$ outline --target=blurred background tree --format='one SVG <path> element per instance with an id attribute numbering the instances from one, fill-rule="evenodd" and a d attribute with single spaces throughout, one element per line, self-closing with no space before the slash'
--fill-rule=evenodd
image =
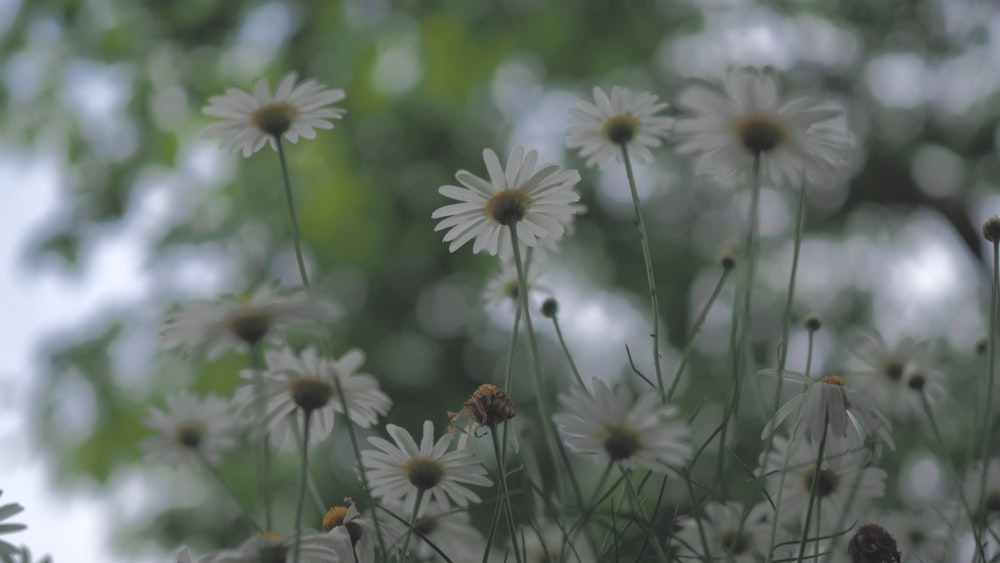
<path id="1" fill-rule="evenodd" d="M 37 438 L 57 468 L 60 488 L 107 482 L 143 463 L 136 444 L 147 432 L 140 423 L 148 407 L 180 388 L 228 395 L 246 359 L 236 352 L 209 364 L 156 349 L 161 315 L 179 301 L 247 290 L 275 278 L 293 287 L 297 279 L 276 156 L 268 148 L 244 160 L 197 135 L 211 121 L 198 113 L 210 96 L 264 77 L 273 84 L 289 70 L 347 91 L 347 117 L 315 140 L 287 146 L 302 228 L 317 291 L 339 305 L 343 314 L 328 329 L 336 355 L 357 346 L 369 354 L 366 365 L 396 402 L 388 420 L 411 428 L 427 417 L 442 426 L 479 382 L 499 380 L 511 317 L 509 306 L 482 307 L 481 288 L 499 266 L 493 257 L 447 251 L 429 215 L 446 201 L 436 193 L 460 168 L 482 174 L 481 150 L 490 146 L 504 156 L 518 142 L 581 171 L 584 214 L 549 266 L 548 287 L 562 303 L 571 346 L 590 359 L 586 376 L 628 375 L 624 346 L 648 358 L 646 284 L 622 169 L 590 170 L 562 144 L 569 108 L 595 85 L 650 90 L 669 102 L 690 78 L 717 80 L 726 64 L 773 66 L 787 90 L 827 98 L 842 105 L 859 150 L 846 175 L 809 189 L 803 262 L 794 318 L 816 312 L 826 323 L 817 353 L 828 369 L 838 369 L 842 334 L 863 325 L 940 341 L 946 354 L 965 359 L 983 332 L 979 221 L 996 211 L 998 89 L 1000 58 L 1000 8 L 990 2 L 938 0 L 834 1 L 492 0 L 296 2 L 128 2 L 121 0 L 10 0 L 0 3 L 4 65 L 4 142 L 10 150 L 45 154 L 61 190 L 61 205 L 24 254 L 35 271 L 80 277 L 109 240 L 129 240 L 146 262 L 140 295 L 44 342 L 47 370 L 32 374 Z M 667 147 L 639 175 L 660 289 L 667 357 L 676 357 L 691 323 L 718 276 L 717 255 L 739 242 L 746 191 L 701 180 Z M 200 506 L 203 490 L 190 484 L 146 520 L 120 522 L 121 552 L 240 541 L 243 534 L 218 506 Z M 796 204 L 794 188 L 768 185 L 763 195 L 763 251 L 754 312 L 760 365 L 774 361 Z M 730 300 L 726 296 L 710 317 L 690 369 L 686 397 L 708 397 L 709 406 L 723 400 Z M 328 499 L 358 494 L 350 451 L 340 447 L 322 454 L 330 469 L 319 485 Z M 249 497 L 253 483 L 237 458 L 222 468 Z M 569 376 L 550 338 L 547 364 L 555 379 Z M 791 344 L 792 365 L 801 364 L 802 332 Z M 181 478 L 165 471 L 149 477 L 175 487 Z M 294 484 L 294 458 L 279 479 Z"/>

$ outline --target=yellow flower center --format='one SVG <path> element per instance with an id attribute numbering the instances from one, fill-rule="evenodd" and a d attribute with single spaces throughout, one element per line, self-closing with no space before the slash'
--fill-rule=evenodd
<path id="1" fill-rule="evenodd" d="M 175 429 L 173 434 L 175 442 L 187 448 L 198 449 L 206 432 L 206 428 L 201 422 L 195 421 L 188 421 L 178 425 Z"/>
<path id="2" fill-rule="evenodd" d="M 258 129 L 266 133 L 275 137 L 279 137 L 291 127 L 291 125 L 298 116 L 299 112 L 295 106 L 283 103 L 273 103 L 256 110 L 250 117 L 250 123 Z"/>
<path id="3" fill-rule="evenodd" d="M 634 455 L 641 449 L 642 445 L 639 435 L 633 429 L 620 425 L 609 425 L 603 429 L 602 433 L 604 437 L 603 444 L 605 449 L 612 461 L 617 461 L 630 458 Z"/>
<path id="4" fill-rule="evenodd" d="M 817 497 L 826 497 L 835 491 L 839 482 L 839 476 L 832 470 L 824 469 L 819 472 L 817 487 Z M 812 490 L 814 476 L 816 472 L 814 465 L 802 473 L 802 482 L 806 490 Z"/>
<path id="5" fill-rule="evenodd" d="M 827 384 L 841 386 L 841 387 L 845 386 L 845 382 L 842 377 L 835 375 L 831 375 L 829 376 L 825 376 L 819 379 L 819 382 Z"/>
<path id="6" fill-rule="evenodd" d="M 423 456 L 418 455 L 409 459 L 405 464 L 403 468 L 411 484 L 421 491 L 425 491 L 433 488 L 441 482 L 445 474 L 444 467 L 436 460 Z"/>
<path id="7" fill-rule="evenodd" d="M 781 124 L 768 116 L 752 114 L 737 118 L 731 125 L 732 132 L 741 142 L 745 148 L 756 156 L 772 150 L 786 140 L 787 135 Z"/>
<path id="8" fill-rule="evenodd" d="M 230 315 L 226 321 L 226 326 L 229 331 L 251 347 L 256 345 L 266 336 L 274 322 L 274 316 L 268 312 L 257 309 L 251 308 L 244 310 L 238 311 Z"/>
<path id="9" fill-rule="evenodd" d="M 501 225 L 508 226 L 521 220 L 526 214 L 531 204 L 530 196 L 522 189 L 505 189 L 491 196 L 484 205 L 484 211 L 488 218 Z"/>
<path id="10" fill-rule="evenodd" d="M 640 125 L 637 119 L 633 115 L 624 114 L 622 115 L 617 115 L 606 120 L 603 125 L 603 135 L 614 144 L 625 144 L 632 140 L 639 131 Z"/>
<path id="11" fill-rule="evenodd" d="M 322 519 L 322 528 L 324 532 L 329 532 L 334 528 L 343 525 L 346 516 L 349 508 L 343 507 L 335 507 L 330 509 Z"/>
<path id="12" fill-rule="evenodd" d="M 330 382 L 321 379 L 313 378 L 302 378 L 294 380 L 288 382 L 287 387 L 295 403 L 305 411 L 310 411 L 324 407 L 329 401 L 335 392 Z"/>

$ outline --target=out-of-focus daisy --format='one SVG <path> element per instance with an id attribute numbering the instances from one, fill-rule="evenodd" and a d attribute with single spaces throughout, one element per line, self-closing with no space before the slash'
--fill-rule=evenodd
<path id="1" fill-rule="evenodd" d="M 757 504 L 745 516 L 743 504 L 736 502 L 731 502 L 723 504 L 711 502 L 702 507 L 703 516 L 701 522 L 709 552 L 705 555 L 697 520 L 692 516 L 682 519 L 679 524 L 681 528 L 677 538 L 690 552 L 704 556 L 712 560 L 731 560 L 737 563 L 754 563 L 767 556 L 769 550 L 771 525 L 770 514 L 774 512 L 768 503 Z"/>
<path id="2" fill-rule="evenodd" d="M 9 503 L 0 506 L 0 535 L 3 535 L 24 530 L 28 527 L 23 524 L 5 523 L 6 520 L 24 510 L 23 506 L 17 503 Z M 1 539 L 0 540 L 0 556 L 9 556 L 21 552 L 19 548 Z M 1 496 L 3 491 L 0 491 Z"/>
<path id="3" fill-rule="evenodd" d="M 453 252 L 474 238 L 473 251 L 477 253 L 483 250 L 493 255 L 512 256 L 512 245 L 509 229 L 515 223 L 520 243 L 528 247 L 536 247 L 541 241 L 561 239 L 573 215 L 580 209 L 572 205 L 580 197 L 574 186 L 581 180 L 576 170 L 565 170 L 558 164 L 548 164 L 536 170 L 538 155 L 536 151 L 524 152 L 523 147 L 517 146 L 512 150 L 504 169 L 494 151 L 486 148 L 483 153 L 489 177 L 489 181 L 462 170 L 455 174 L 462 187 L 447 185 L 439 188 L 439 193 L 458 202 L 436 209 L 432 215 L 432 219 L 443 219 L 435 226 L 435 231 L 448 230 L 444 238 Z"/>
<path id="4" fill-rule="evenodd" d="M 895 539 L 904 561 L 927 563 L 940 563 L 945 560 L 948 544 L 952 536 L 948 525 L 939 513 L 929 510 L 921 511 L 896 512 L 877 520 Z"/>
<path id="5" fill-rule="evenodd" d="M 666 137 L 673 122 L 673 118 L 655 115 L 667 108 L 668 104 L 659 101 L 658 97 L 646 91 L 634 96 L 630 89 L 615 86 L 611 90 L 610 98 L 600 86 L 593 89 L 594 101 L 584 99 L 580 100 L 577 107 L 570 109 L 570 114 L 584 122 L 567 128 L 567 147 L 580 149 L 581 157 L 587 158 L 587 166 L 602 165 L 613 156 L 619 163 L 623 161 L 622 144 L 626 146 L 630 156 L 635 162 L 644 163 L 652 159 L 650 148 L 660 146 L 662 138 Z"/>
<path id="6" fill-rule="evenodd" d="M 500 271 L 489 280 L 483 294 L 484 301 L 490 306 L 494 306 L 506 303 L 511 305 L 515 308 L 519 306 L 519 279 L 513 260 L 502 260 Z M 526 283 L 528 287 L 529 296 L 539 291 L 544 292 L 549 291 L 548 287 L 538 281 L 543 274 L 543 269 L 538 263 L 537 254 L 531 261 L 525 272 Z"/>
<path id="7" fill-rule="evenodd" d="M 418 493 L 423 493 L 424 499 L 421 503 L 434 507 L 450 507 L 450 501 L 461 507 L 466 507 L 471 502 L 481 502 L 480 497 L 465 485 L 489 486 L 493 483 L 487 478 L 485 470 L 476 456 L 470 449 L 459 449 L 449 452 L 452 436 L 447 433 L 434 442 L 434 424 L 430 421 L 424 421 L 423 434 L 419 447 L 408 431 L 390 423 L 385 427 L 393 442 L 377 437 L 370 437 L 369 442 L 377 448 L 362 451 L 362 462 L 368 473 L 373 495 L 389 503 L 400 502 L 409 514 L 414 510 Z"/>
<path id="8" fill-rule="evenodd" d="M 485 540 L 481 532 L 472 525 L 468 512 L 463 509 L 425 505 L 420 510 L 415 523 L 411 546 L 421 561 L 445 561 L 440 556 L 438 550 L 452 561 L 481 561 L 485 546 Z M 386 512 L 391 512 L 395 517 L 384 517 L 379 522 L 385 522 L 388 518 L 392 518 L 398 524 L 400 520 L 410 522 L 412 513 L 398 504 L 390 504 L 385 507 Z M 401 549 L 405 534 L 397 534 L 398 525 L 389 525 L 390 533 L 393 536 L 389 551 L 397 551 Z M 405 524 L 402 529 L 407 530 Z"/>
<path id="9" fill-rule="evenodd" d="M 370 427 L 390 410 L 393 401 L 380 389 L 377 379 L 370 374 L 356 373 L 364 361 L 364 354 L 358 349 L 349 350 L 340 360 L 330 360 L 320 357 L 312 347 L 298 354 L 286 347 L 278 350 L 269 350 L 265 356 L 267 371 L 263 373 L 263 392 L 266 405 L 264 414 L 267 427 L 277 445 L 287 444 L 296 431 L 304 429 L 305 411 L 310 411 L 310 443 L 316 443 L 328 437 L 333 432 L 336 414 L 345 414 L 340 396 L 346 400 L 351 421 L 364 429 Z M 254 370 L 244 370 L 240 375 L 252 382 L 238 389 L 234 401 L 244 413 L 252 417 L 256 414 Z"/>
<path id="10" fill-rule="evenodd" d="M 802 374 L 786 370 L 782 372 L 783 379 L 804 385 L 802 393 L 795 395 L 782 406 L 761 434 L 763 439 L 786 419 L 797 413 L 792 432 L 793 438 L 806 437 L 818 442 L 826 431 L 829 441 L 839 442 L 844 439 L 844 447 L 860 446 L 866 436 L 893 449 L 895 445 L 891 435 L 891 425 L 873 404 L 869 397 L 846 386 L 842 378 L 834 375 L 811 379 Z M 777 375 L 777 370 L 762 370 L 761 375 Z"/>
<path id="11" fill-rule="evenodd" d="M 963 491 L 967 503 L 977 518 L 988 520 L 1000 516 L 1000 458 L 992 458 L 985 468 L 986 474 L 985 487 L 984 489 L 982 479 L 984 467 L 981 462 L 973 465 L 966 474 Z"/>
<path id="12" fill-rule="evenodd" d="M 233 435 L 239 424 L 231 412 L 229 402 L 216 397 L 199 398 L 186 392 L 167 398 L 167 409 L 152 408 L 144 422 L 146 426 L 158 431 L 158 435 L 143 440 L 139 445 L 145 452 L 146 460 L 161 461 L 176 466 L 187 463 L 198 463 L 202 457 L 209 463 L 215 464 L 221 461 L 221 452 L 234 446 L 236 442 Z"/>
<path id="13" fill-rule="evenodd" d="M 566 537 L 566 532 L 557 525 L 543 522 L 538 525 L 537 531 L 531 527 L 525 526 L 517 532 L 518 547 L 524 551 L 525 556 L 524 563 L 545 563 L 557 561 L 568 563 L 595 563 L 599 560 L 594 554 L 581 532 L 570 537 Z M 489 561 L 504 561 L 503 553 L 496 553 Z"/>
<path id="14" fill-rule="evenodd" d="M 577 453 L 596 456 L 600 463 L 621 462 L 627 466 L 638 465 L 656 472 L 663 472 L 683 466 L 693 452 L 687 441 L 690 431 L 685 423 L 675 419 L 675 408 L 661 404 L 659 395 L 649 392 L 636 402 L 631 391 L 622 385 L 613 393 L 602 380 L 594 378 L 592 395 L 578 386 L 559 399 L 568 412 L 555 415 L 553 419 L 560 429 L 570 447 Z"/>
<path id="15" fill-rule="evenodd" d="M 828 441 L 825 445 L 823 459 L 819 469 L 819 478 L 814 509 L 818 506 L 821 529 L 828 530 L 851 523 L 856 510 L 869 499 L 882 497 L 885 492 L 886 473 L 883 469 L 867 466 L 872 456 L 867 449 L 847 449 L 835 442 Z M 779 485 L 781 489 L 780 517 L 784 521 L 804 521 L 816 472 L 819 450 L 818 443 L 808 439 L 799 440 L 790 442 L 783 437 L 774 437 L 773 442 L 774 452 L 762 454 L 764 468 L 772 498 L 777 498 Z M 782 481 L 781 473 L 786 453 L 788 457 L 787 473 Z M 814 517 L 811 525 L 815 525 L 818 520 Z"/>
<path id="16" fill-rule="evenodd" d="M 309 80 L 296 84 L 297 76 L 294 72 L 283 77 L 273 95 L 266 80 L 260 79 L 254 85 L 252 95 L 237 88 L 229 88 L 225 95 L 214 96 L 209 99 L 209 105 L 202 109 L 203 114 L 224 120 L 206 127 L 202 133 L 203 137 L 223 136 L 222 148 L 234 151 L 242 151 L 243 157 L 248 157 L 268 142 L 277 151 L 279 137 L 294 143 L 301 137 L 311 139 L 315 137 L 315 129 L 333 129 L 331 120 L 340 119 L 346 110 L 326 106 L 345 99 L 344 90 L 328 89 L 316 80 Z"/>
<path id="17" fill-rule="evenodd" d="M 931 361 L 929 350 L 921 343 L 909 337 L 903 338 L 894 346 L 889 346 L 877 332 L 858 336 L 851 343 L 850 350 L 852 354 L 848 359 L 845 374 L 874 401 L 879 408 L 893 415 L 904 416 L 923 411 L 922 392 L 931 404 L 940 399 L 945 391 L 941 383 L 943 375 L 930 367 Z"/>
<path id="18" fill-rule="evenodd" d="M 760 157 L 766 178 L 772 182 L 787 185 L 798 185 L 804 175 L 814 180 L 825 178 L 847 159 L 853 140 L 848 133 L 830 122 L 842 114 L 841 109 L 802 97 L 781 101 L 773 73 L 732 67 L 725 72 L 722 93 L 710 85 L 694 84 L 681 91 L 677 105 L 688 114 L 678 118 L 674 126 L 674 137 L 678 140 L 677 153 L 695 155 L 697 172 L 728 179 Z"/>
<path id="19" fill-rule="evenodd" d="M 209 359 L 216 359 L 230 347 L 236 345 L 255 346 L 273 333 L 273 329 L 280 325 L 291 327 L 307 326 L 334 316 L 335 310 L 331 305 L 300 295 L 281 296 L 270 286 L 264 286 L 245 299 L 230 296 L 226 296 L 216 301 L 198 301 L 187 304 L 167 317 L 162 334 L 162 343 L 169 348 L 179 348 L 187 353 L 204 352 Z"/>
<path id="20" fill-rule="evenodd" d="M 275 533 L 265 532 L 251 537 L 245 541 L 236 549 L 223 551 L 205 556 L 200 563 L 291 563 L 294 559 L 296 533 L 291 533 L 283 536 Z M 337 553 L 331 544 L 331 539 L 324 534 L 314 531 L 304 530 L 301 535 L 300 550 L 302 563 L 331 563 L 340 561 Z"/>

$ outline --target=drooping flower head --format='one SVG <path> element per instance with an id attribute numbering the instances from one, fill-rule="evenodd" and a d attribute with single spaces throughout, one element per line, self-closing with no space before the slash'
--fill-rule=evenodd
<path id="1" fill-rule="evenodd" d="M 693 452 L 687 441 L 690 431 L 685 423 L 676 419 L 674 408 L 662 405 L 658 394 L 648 393 L 636 402 L 629 388 L 621 386 L 613 393 L 603 381 L 594 378 L 592 395 L 582 388 L 576 387 L 559 399 L 568 412 L 555 415 L 553 419 L 563 434 L 570 448 L 581 454 L 595 456 L 601 463 L 614 462 L 641 466 L 656 472 L 663 472 L 683 466 Z"/>
<path id="2" fill-rule="evenodd" d="M 322 519 L 322 530 L 330 539 L 339 555 L 341 561 L 375 562 L 375 549 L 377 534 L 374 523 L 371 518 L 362 515 L 351 499 L 344 499 L 351 504 L 347 507 L 339 506 L 331 508 Z"/>
<path id="3" fill-rule="evenodd" d="M 209 463 L 218 463 L 221 459 L 221 452 L 236 445 L 234 434 L 239 425 L 238 421 L 231 412 L 229 402 L 216 397 L 199 398 L 186 392 L 167 398 L 167 409 L 153 408 L 143 423 L 160 433 L 140 442 L 140 448 L 146 452 L 145 457 L 152 461 L 162 461 L 175 466 L 188 463 L 198 463 L 202 457 Z"/>
<path id="4" fill-rule="evenodd" d="M 472 502 L 481 502 L 480 497 L 465 485 L 489 486 L 493 483 L 486 477 L 486 471 L 470 448 L 449 451 L 453 437 L 447 433 L 435 442 L 434 437 L 434 424 L 430 421 L 424 421 L 423 434 L 419 447 L 409 432 L 398 426 L 389 423 L 385 428 L 394 442 L 378 437 L 370 437 L 369 441 L 376 449 L 362 451 L 362 463 L 368 472 L 373 495 L 388 503 L 399 502 L 408 513 L 414 510 L 418 493 L 422 492 L 428 505 L 447 508 L 453 503 L 461 507 L 468 506 Z"/>
<path id="5" fill-rule="evenodd" d="M 673 118 L 655 115 L 667 108 L 668 104 L 659 101 L 658 97 L 646 91 L 634 96 L 630 89 L 614 86 L 609 97 L 600 87 L 593 88 L 594 102 L 584 99 L 579 102 L 577 107 L 570 109 L 570 114 L 584 122 L 567 128 L 567 147 L 579 148 L 581 157 L 587 158 L 587 166 L 602 165 L 613 156 L 621 163 L 623 159 L 623 144 L 634 162 L 644 163 L 652 159 L 650 148 L 661 146 L 661 141 L 668 133 L 673 122 Z"/>
<path id="6" fill-rule="evenodd" d="M 760 157 L 766 179 L 778 184 L 798 185 L 804 176 L 814 180 L 824 179 L 846 161 L 853 141 L 849 133 L 830 122 L 843 113 L 839 108 L 803 97 L 793 98 L 783 103 L 779 95 L 776 79 L 772 73 L 743 68 L 731 67 L 725 73 L 722 92 L 707 84 L 694 84 L 681 91 L 677 105 L 687 113 L 678 118 L 674 127 L 678 153 L 696 157 L 696 172 L 728 179 Z"/>
<path id="7" fill-rule="evenodd" d="M 244 157 L 248 157 L 268 143 L 277 151 L 279 139 L 283 138 L 295 144 L 299 137 L 311 139 L 315 137 L 315 129 L 333 129 L 332 120 L 342 118 L 345 109 L 326 107 L 345 98 L 343 90 L 329 89 L 315 80 L 309 80 L 296 84 L 297 76 L 294 72 L 283 77 L 273 95 L 266 80 L 260 79 L 254 85 L 252 94 L 236 88 L 229 88 L 225 95 L 214 96 L 209 99 L 209 105 L 202 109 L 203 114 L 224 120 L 206 127 L 202 133 L 202 137 L 223 136 L 222 148 L 242 152 Z"/>
<path id="8" fill-rule="evenodd" d="M 266 427 L 277 445 L 289 444 L 296 430 L 304 428 L 305 412 L 310 411 L 310 443 L 321 441 L 333 433 L 336 415 L 345 413 L 343 403 L 346 401 L 351 422 L 363 428 L 371 427 L 390 410 L 393 401 L 380 389 L 377 379 L 369 374 L 357 373 L 364 361 L 364 355 L 359 349 L 352 349 L 337 361 L 321 357 L 312 347 L 298 354 L 286 347 L 278 350 L 269 350 L 264 357 L 268 368 L 262 375 Z M 234 401 L 247 416 L 256 415 L 254 370 L 244 370 L 240 375 L 252 382 L 238 389 Z"/>
<path id="9" fill-rule="evenodd" d="M 561 238 L 572 218 L 579 208 L 573 205 L 580 197 L 574 188 L 581 178 L 576 170 L 565 170 L 558 164 L 547 164 L 536 170 L 538 155 L 536 151 L 527 152 L 519 145 L 512 150 L 505 167 L 502 167 L 496 153 L 486 148 L 483 154 L 489 177 L 489 181 L 462 170 L 455 174 L 462 187 L 447 185 L 439 188 L 439 193 L 458 202 L 437 209 L 432 215 L 432 219 L 441 219 L 434 231 L 447 230 L 444 239 L 452 253 L 472 239 L 474 253 L 483 251 L 506 258 L 513 255 L 510 229 L 515 223 L 519 242 L 527 247 L 534 247 L 541 242 Z"/>

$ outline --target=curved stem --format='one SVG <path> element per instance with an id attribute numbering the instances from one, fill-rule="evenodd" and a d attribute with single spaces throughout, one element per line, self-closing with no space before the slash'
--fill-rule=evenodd
<path id="1" fill-rule="evenodd" d="M 310 285 L 306 268 L 301 247 L 301 235 L 293 198 L 286 159 L 283 148 L 282 139 L 280 136 L 275 136 L 278 154 L 281 166 L 283 183 L 292 230 L 294 250 L 302 283 L 304 287 L 309 288 Z"/>
<path id="2" fill-rule="evenodd" d="M 633 203 L 635 216 L 635 224 L 639 233 L 642 251 L 647 277 L 652 313 L 653 330 L 652 334 L 654 363 L 658 388 L 662 401 L 666 403 L 666 391 L 663 380 L 659 346 L 659 308 L 654 273 L 648 239 L 648 235 L 641 210 L 640 202 L 631 162 L 626 143 L 619 143 L 622 153 Z"/>
<path id="3" fill-rule="evenodd" d="M 312 409 L 306 409 L 304 412 L 304 426 L 302 440 L 302 448 L 296 511 L 295 526 L 295 539 L 294 562 L 299 563 L 300 559 L 301 541 L 302 530 L 301 525 L 303 513 L 307 480 L 308 476 L 308 452 L 310 428 L 310 422 Z"/>
<path id="4" fill-rule="evenodd" d="M 400 555 L 401 561 L 406 561 L 407 553 L 414 529 L 415 529 L 418 516 L 424 494 L 424 489 L 418 489 L 418 490 L 408 528 Z"/>
<path id="5" fill-rule="evenodd" d="M 562 349 L 566 357 L 575 379 L 580 386 L 586 391 L 586 388 L 580 372 L 565 341 L 558 319 L 558 315 L 553 315 L 551 318 L 559 341 Z"/>
<path id="6" fill-rule="evenodd" d="M 669 388 L 666 397 L 666 402 L 670 402 L 689 359 L 694 346 L 695 339 L 703 326 L 708 314 L 721 292 L 728 277 L 730 270 L 725 268 L 722 275 L 714 288 L 713 292 L 700 313 L 691 330 L 688 337 L 686 346 L 684 350 L 679 364 L 675 371 Z"/>

